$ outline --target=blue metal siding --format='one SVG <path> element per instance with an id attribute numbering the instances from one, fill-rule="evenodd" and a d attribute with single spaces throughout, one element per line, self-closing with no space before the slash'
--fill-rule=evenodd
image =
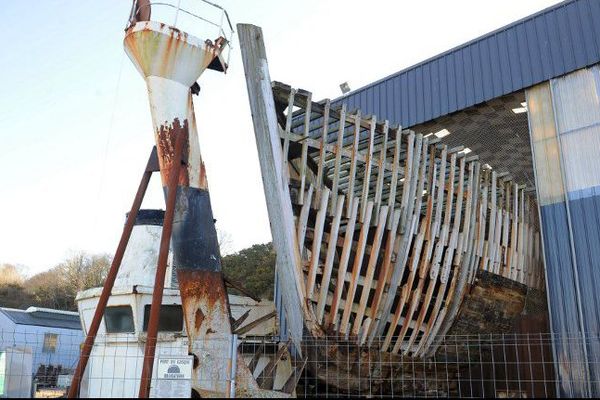
<path id="1" fill-rule="evenodd" d="M 40 365 L 60 365 L 65 368 L 74 369 L 79 357 L 79 346 L 83 340 L 84 336 L 81 330 L 34 326 L 20 325 L 14 324 L 0 327 L 0 351 L 9 347 L 25 347 L 31 349 L 33 358 L 33 374 L 37 371 Z M 51 353 L 43 353 L 44 339 L 46 333 L 50 333 L 58 335 L 58 339 L 56 351 Z"/>
<path id="2" fill-rule="evenodd" d="M 409 127 L 533 85 L 600 62 L 600 0 L 570 0 L 561 3 L 402 71 L 339 98 L 336 103 L 347 102 L 349 109 L 360 107 L 364 114 L 373 114 L 389 119 L 391 123 Z"/>
<path id="3" fill-rule="evenodd" d="M 559 334 L 560 339 L 554 341 L 558 360 L 571 360 L 575 364 L 585 364 L 584 350 L 580 341 L 565 339 L 578 336 L 581 325 L 577 311 L 576 278 L 574 274 L 573 257 L 570 245 L 567 211 L 565 202 L 561 202 L 540 207 L 541 219 L 545 243 L 553 243 L 544 247 L 545 253 L 546 279 L 548 287 L 548 296 L 551 301 L 552 305 L 549 309 L 552 314 L 552 331 Z M 561 377 L 559 386 L 562 396 L 571 397 L 577 397 L 584 396 L 586 392 L 584 387 L 585 377 L 580 368 L 565 368 L 558 371 Z"/>

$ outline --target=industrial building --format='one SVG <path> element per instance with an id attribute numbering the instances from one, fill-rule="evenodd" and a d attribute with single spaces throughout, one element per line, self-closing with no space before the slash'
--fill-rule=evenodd
<path id="1" fill-rule="evenodd" d="M 308 150 L 283 147 L 283 159 L 298 163 L 289 170 L 292 207 L 302 207 L 310 181 L 311 165 L 306 166 L 306 158 L 314 161 L 314 175 L 322 180 L 317 164 L 328 150 L 334 155 L 324 161 L 325 187 L 335 182 L 335 173 L 328 175 L 327 167 L 333 170 L 337 124 L 322 122 L 328 118 L 344 119 L 343 112 L 377 117 L 374 149 L 378 149 L 377 134 L 383 121 L 399 130 L 407 129 L 428 136 L 449 149 L 460 147 L 463 154 L 476 154 L 484 168 L 493 168 L 497 176 L 509 176 L 530 198 L 525 204 L 535 204 L 534 228 L 540 231 L 550 327 L 558 394 L 565 396 L 600 396 L 598 286 L 600 282 L 600 156 L 600 2 L 592 0 L 567 0 L 331 101 L 311 102 L 310 93 L 274 85 L 277 112 L 286 108 L 289 97 L 292 106 L 301 108 L 286 124 L 285 115 L 277 115 L 283 141 L 302 143 L 307 138 L 327 144 L 307 144 Z M 291 335 L 299 317 L 284 309 L 284 304 L 303 303 L 295 299 L 285 299 L 290 290 L 282 284 L 293 273 L 279 275 L 281 320 L 287 319 Z M 544 324 L 537 319 L 523 322 L 521 333 L 543 332 Z M 368 122 L 360 128 L 358 152 L 370 152 L 363 130 L 369 127 Z M 326 260 L 309 256 L 317 247 L 312 246 L 306 263 L 314 262 L 317 280 L 322 275 L 318 266 Z M 322 226 L 313 221 L 309 231 L 319 239 Z M 313 288 L 315 277 L 311 269 L 306 277 L 309 290 Z M 318 300 L 317 319 L 323 311 L 321 303 L 329 307 L 328 300 Z M 275 243 L 282 234 L 272 227 Z M 358 280 L 371 276 L 362 269 Z M 326 227 L 330 220 L 323 216 Z"/>
<path id="2" fill-rule="evenodd" d="M 69 375 L 75 367 L 79 358 L 78 348 L 84 338 L 78 313 L 72 312 L 34 307 L 24 310 L 1 307 L 0 312 L 0 397 L 30 397 L 33 390 L 32 382 L 39 388 L 57 386 L 60 375 Z"/>
<path id="3" fill-rule="evenodd" d="M 124 49 L 147 85 L 155 140 L 104 286 L 83 291 L 76 297 L 85 337 L 67 396 L 71 397 L 263 397 L 286 396 L 600 397 L 598 286 L 600 277 L 600 1 L 567 0 L 333 100 L 316 100 L 310 91 L 271 80 L 261 28 L 247 24 L 236 25 L 277 262 L 274 303 L 260 303 L 226 293 L 229 287 L 245 292 L 242 284 L 228 280 L 223 274 L 207 176 L 200 150 L 192 96 L 200 93 L 197 81 L 205 70 L 228 71 L 233 28 L 226 10 L 206 0 L 198 2 L 219 17 L 213 21 L 173 3 L 135 0 L 125 30 Z M 140 209 L 151 175 L 160 172 L 166 211 Z M 49 320 L 48 310 L 4 311 L 0 317 L 15 324 L 14 331 L 34 318 Z M 182 18 L 191 18 L 190 28 L 207 22 L 211 33 L 182 30 Z M 55 333 L 44 334 L 44 353 L 59 346 Z M 61 314 L 54 318 L 67 326 L 76 324 Z M 173 20 L 162 18 L 161 7 L 175 14 Z"/>
<path id="4" fill-rule="evenodd" d="M 72 370 L 77 363 L 78 355 L 75 350 L 83 338 L 83 333 L 78 313 L 34 307 L 30 307 L 26 310 L 22 310 L 6 308 L 0 308 L 0 335 L 2 346 L 1 350 L 12 347 L 28 347 L 32 350 L 33 360 L 33 374 L 43 365 L 61 366 L 66 370 Z"/>
<path id="5" fill-rule="evenodd" d="M 535 187 L 539 206 L 552 334 L 562 337 L 577 335 L 595 337 L 599 335 L 600 234 L 600 76 L 600 2 L 592 0 L 569 0 L 539 12 L 353 92 L 337 101 L 373 114 L 421 133 L 442 133 L 442 142 L 450 146 L 465 145 L 483 160 L 501 171 L 509 171 L 522 182 Z M 587 371 L 558 368 L 559 373 L 567 375 L 566 382 L 578 381 L 573 375 L 583 373 L 584 378 L 574 387 L 563 387 L 564 394 L 600 396 L 599 343 L 594 340 L 575 343 L 558 340 L 554 342 L 556 362 L 576 364 L 585 359 L 590 367 Z"/>

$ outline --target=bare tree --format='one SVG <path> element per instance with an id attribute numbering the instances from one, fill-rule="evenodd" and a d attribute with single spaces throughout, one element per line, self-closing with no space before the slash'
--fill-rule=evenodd
<path id="1" fill-rule="evenodd" d="M 63 262 L 47 271 L 34 275 L 24 283 L 25 290 L 32 296 L 34 304 L 40 306 L 61 309 L 76 310 L 75 298 L 78 292 L 89 288 L 102 286 L 111 262 L 110 256 L 106 254 L 93 255 L 83 252 L 74 252 Z"/>
<path id="2" fill-rule="evenodd" d="M 0 285 L 9 285 L 13 284 L 16 285 L 20 285 L 24 282 L 24 277 L 21 268 L 15 265 L 6 263 L 1 265 L 0 266 Z"/>
<path id="3" fill-rule="evenodd" d="M 233 253 L 233 239 L 231 235 L 226 231 L 217 228 L 217 232 L 218 240 L 221 256 L 225 256 Z"/>

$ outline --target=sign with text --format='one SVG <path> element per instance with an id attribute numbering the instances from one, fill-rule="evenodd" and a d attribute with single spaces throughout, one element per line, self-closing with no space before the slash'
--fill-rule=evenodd
<path id="1" fill-rule="evenodd" d="M 155 383 L 153 386 L 152 397 L 161 398 L 178 398 L 185 397 L 189 398 L 191 394 L 191 383 L 193 360 L 191 356 L 183 357 L 162 357 L 157 359 L 156 366 L 157 374 Z"/>

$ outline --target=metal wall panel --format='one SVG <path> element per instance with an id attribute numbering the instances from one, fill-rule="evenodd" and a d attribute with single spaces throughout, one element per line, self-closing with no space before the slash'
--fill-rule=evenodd
<path id="1" fill-rule="evenodd" d="M 553 333 L 566 337 L 573 334 L 590 339 L 600 336 L 600 241 L 600 67 L 596 66 L 588 69 L 582 69 L 527 90 L 531 138 L 542 227 L 548 287 L 549 308 L 551 313 Z M 600 395 L 600 346 L 593 340 L 586 341 L 586 346 L 582 348 L 559 339 L 555 344 L 556 358 L 562 393 L 571 396 Z M 589 365 L 586 370 L 579 370 L 565 365 Z M 581 382 L 570 385 L 575 379 Z"/>
<path id="2" fill-rule="evenodd" d="M 597 336 L 600 332 L 600 244 L 600 68 L 594 67 L 575 72 L 566 76 L 552 81 L 553 100 L 560 143 L 560 150 L 563 160 L 563 171 L 569 209 L 571 238 L 575 252 L 576 268 L 579 278 L 583 327 L 588 335 Z M 588 346 L 588 353 L 592 386 L 594 396 L 600 395 L 600 346 L 591 342 Z"/>
<path id="3" fill-rule="evenodd" d="M 554 341 L 555 356 L 560 393 L 567 397 L 584 396 L 587 392 L 585 371 L 577 370 L 565 366 L 572 365 L 583 365 L 587 363 L 585 350 L 578 341 L 570 341 L 568 337 L 577 337 L 583 333 L 579 309 L 579 292 L 577 286 L 573 256 L 569 234 L 569 227 L 565 191 L 563 184 L 561 162 L 550 88 L 549 82 L 528 89 L 527 96 L 530 131 L 539 208 L 544 251 L 548 297 L 552 332 L 561 338 Z M 579 386 L 572 382 L 580 382 Z"/>
<path id="4" fill-rule="evenodd" d="M 533 85 L 600 62 L 600 2 L 596 0 L 570 0 L 561 3 L 402 71 L 366 86 L 337 99 L 334 103 L 346 102 L 349 106 L 360 107 L 364 114 L 373 114 L 389 119 L 391 123 L 409 127 Z"/>

